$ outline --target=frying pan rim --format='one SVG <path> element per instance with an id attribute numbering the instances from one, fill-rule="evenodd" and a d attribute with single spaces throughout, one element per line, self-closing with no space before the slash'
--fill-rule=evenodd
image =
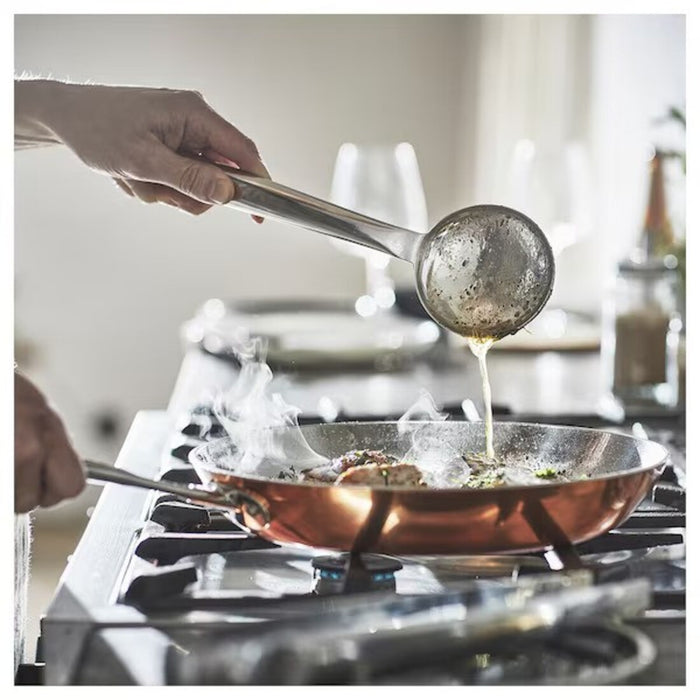
<path id="1" fill-rule="evenodd" d="M 271 478 L 264 479 L 214 467 L 196 457 L 204 448 L 231 440 L 229 435 L 198 445 L 190 451 L 188 458 L 195 470 L 198 466 L 212 473 L 222 473 L 242 479 L 254 489 L 255 483 L 266 484 L 270 483 L 305 488 L 330 488 L 378 491 L 412 495 L 431 493 L 452 494 L 479 494 L 489 492 L 507 493 L 512 491 L 533 490 L 546 490 L 580 483 L 585 484 L 607 480 L 611 480 L 661 469 L 668 463 L 669 453 L 663 445 L 654 441 L 595 428 L 527 422 L 507 421 L 498 421 L 493 424 L 495 429 L 498 425 L 524 426 L 534 428 L 558 429 L 609 435 L 636 443 L 649 443 L 662 450 L 663 456 L 653 464 L 619 472 L 613 472 L 593 478 L 551 483 L 513 485 L 494 487 L 472 488 L 414 488 L 383 486 L 345 485 L 300 482 Z M 321 425 L 335 426 L 380 425 L 395 424 L 399 421 L 346 421 L 335 423 L 311 423 L 301 427 Z M 468 421 L 402 421 L 403 425 L 448 424 L 461 423 L 469 425 L 482 425 L 484 421 Z M 275 426 L 269 429 L 279 429 L 285 426 Z"/>

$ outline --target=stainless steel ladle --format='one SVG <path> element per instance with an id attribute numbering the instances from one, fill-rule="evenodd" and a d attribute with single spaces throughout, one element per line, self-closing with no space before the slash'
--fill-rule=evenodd
<path id="1" fill-rule="evenodd" d="M 257 176 L 230 167 L 219 165 L 235 183 L 236 193 L 229 206 L 248 213 L 280 220 L 344 240 L 362 245 L 413 263 L 418 294 L 426 310 L 438 324 L 463 336 L 497 339 L 516 332 L 529 322 L 541 311 L 551 294 L 554 278 L 554 260 L 551 246 L 538 226 L 524 214 L 506 207 L 494 205 L 477 205 L 460 210 L 445 217 L 427 233 L 419 233 L 382 222 Z"/>

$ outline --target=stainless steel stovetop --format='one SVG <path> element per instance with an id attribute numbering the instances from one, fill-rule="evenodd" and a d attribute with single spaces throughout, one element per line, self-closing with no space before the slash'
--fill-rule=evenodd
<path id="1" fill-rule="evenodd" d="M 683 684 L 685 676 L 685 592 L 684 437 L 673 420 L 643 427 L 671 447 L 677 469 L 668 468 L 662 482 L 623 527 L 569 551 L 527 556 L 376 558 L 340 560 L 333 553 L 270 545 L 215 511 L 189 505 L 165 495 L 107 485 L 43 621 L 39 652 L 46 684 L 136 684 L 312 681 L 392 683 L 574 683 L 621 682 Z M 295 649 L 295 669 L 304 668 L 306 675 L 279 676 L 285 665 L 272 662 L 285 650 L 266 648 L 266 663 L 237 665 L 232 661 L 264 633 L 283 639 L 286 630 L 293 630 L 298 644 L 318 634 L 319 619 L 329 621 L 325 648 L 332 651 L 340 619 L 349 632 L 363 610 L 376 610 L 376 617 L 412 615 L 419 599 L 478 617 L 502 615 L 504 601 L 545 589 L 550 602 L 566 591 L 608 591 L 613 598 L 633 595 L 635 582 L 648 582 L 648 599 L 636 609 L 583 622 L 575 613 L 586 606 L 578 599 L 562 604 L 572 620 L 552 637 L 525 636 L 519 648 L 512 633 L 496 647 L 474 639 L 459 659 L 412 661 L 410 670 L 395 662 L 374 675 L 356 676 L 359 665 L 325 663 L 325 677 L 312 661 L 300 662 L 303 648 Z M 197 481 L 186 460 L 191 446 L 221 433 L 206 404 L 191 396 L 187 411 L 181 399 L 177 411 L 139 413 L 117 461 L 119 466 L 144 476 Z M 360 637 L 353 642 L 368 658 L 380 659 L 386 646 L 374 650 Z M 406 647 L 403 659 L 411 659 L 412 648 Z M 468 631 L 482 629 L 475 622 Z M 585 424 L 578 415 L 572 422 Z"/>

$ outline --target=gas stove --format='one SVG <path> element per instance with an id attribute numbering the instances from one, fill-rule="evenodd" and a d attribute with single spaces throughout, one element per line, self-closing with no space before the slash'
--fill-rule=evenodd
<path id="1" fill-rule="evenodd" d="M 107 485 L 43 621 L 38 657 L 46 684 L 402 683 L 529 684 L 637 683 L 684 684 L 685 673 L 685 431 L 677 417 L 611 426 L 594 415 L 548 416 L 546 421 L 634 432 L 666 444 L 674 459 L 639 509 L 619 528 L 578 546 L 561 546 L 541 554 L 443 557 L 400 557 L 342 553 L 275 545 L 256 536 L 221 511 L 188 504 L 173 496 Z M 136 418 L 117 465 L 146 477 L 197 484 L 199 478 L 186 460 L 193 446 L 224 434 L 207 401 L 196 400 L 171 412 L 142 412 Z M 452 418 L 465 420 L 462 403 L 443 405 Z M 533 416 L 501 412 L 497 420 L 533 420 Z M 314 414 L 302 416 L 302 422 L 322 420 Z"/>

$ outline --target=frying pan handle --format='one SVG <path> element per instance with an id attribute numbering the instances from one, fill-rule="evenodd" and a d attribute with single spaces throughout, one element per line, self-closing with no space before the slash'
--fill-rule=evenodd
<path id="1" fill-rule="evenodd" d="M 271 521 L 271 516 L 266 506 L 261 503 L 258 499 L 244 491 L 216 484 L 210 489 L 189 484 L 185 485 L 167 481 L 155 481 L 106 464 L 90 460 L 84 460 L 88 481 L 95 482 L 104 482 L 164 492 L 182 497 L 189 501 L 196 501 L 203 502 L 228 509 L 234 509 L 240 511 L 244 508 L 251 517 L 261 519 L 266 527 Z"/>
<path id="2" fill-rule="evenodd" d="M 235 185 L 234 199 L 227 205 L 245 212 L 281 220 L 327 235 L 364 246 L 412 262 L 419 244 L 423 238 L 421 234 L 386 223 L 343 208 L 326 201 L 258 176 L 231 167 L 216 164 L 228 175 Z"/>

